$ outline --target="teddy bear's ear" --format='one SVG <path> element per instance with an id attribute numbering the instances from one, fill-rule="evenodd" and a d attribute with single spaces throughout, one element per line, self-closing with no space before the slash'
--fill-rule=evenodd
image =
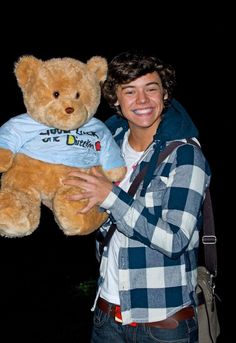
<path id="1" fill-rule="evenodd" d="M 32 75 L 34 75 L 38 70 L 42 62 L 42 61 L 38 59 L 33 56 L 23 56 L 19 58 L 19 59 L 15 64 L 14 72 L 16 76 L 17 80 L 18 83 L 21 88 L 24 88 L 27 83 Z"/>
<path id="2" fill-rule="evenodd" d="M 95 56 L 93 57 L 87 61 L 87 66 L 90 71 L 95 73 L 99 81 L 105 81 L 107 75 L 107 71 L 108 67 L 107 60 L 104 58 L 99 56 Z"/>

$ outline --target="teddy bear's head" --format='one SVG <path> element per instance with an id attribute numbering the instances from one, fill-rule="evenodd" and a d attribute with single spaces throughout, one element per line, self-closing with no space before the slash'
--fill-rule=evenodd
<path id="1" fill-rule="evenodd" d="M 64 130 L 73 130 L 85 124 L 95 113 L 100 102 L 101 92 L 100 83 L 106 79 L 107 69 L 107 62 L 105 58 L 98 56 L 93 56 L 86 64 L 72 58 L 55 58 L 44 61 L 38 59 L 33 56 L 22 56 L 15 65 L 15 73 L 17 80 L 19 86 L 23 92 L 24 102 L 27 112 L 34 120 L 51 127 Z"/>

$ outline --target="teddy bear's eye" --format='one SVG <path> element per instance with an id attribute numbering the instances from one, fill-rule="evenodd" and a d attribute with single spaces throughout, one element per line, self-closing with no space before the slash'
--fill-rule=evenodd
<path id="1" fill-rule="evenodd" d="M 58 91 L 54 91 L 56 92 L 53 92 L 53 96 L 56 98 L 58 98 L 60 94 Z"/>
<path id="2" fill-rule="evenodd" d="M 80 97 L 80 93 L 78 92 L 77 91 L 75 98 L 78 99 Z"/>

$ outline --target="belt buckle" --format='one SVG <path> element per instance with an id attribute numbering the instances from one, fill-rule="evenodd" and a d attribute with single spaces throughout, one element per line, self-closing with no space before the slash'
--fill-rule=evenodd
<path id="1" fill-rule="evenodd" d="M 115 308 L 115 318 L 114 318 L 116 322 L 121 323 L 122 323 L 122 318 L 121 313 L 120 306 L 116 305 Z"/>

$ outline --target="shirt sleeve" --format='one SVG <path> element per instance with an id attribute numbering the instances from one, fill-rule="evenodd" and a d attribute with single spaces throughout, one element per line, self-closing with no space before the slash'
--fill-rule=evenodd
<path id="1" fill-rule="evenodd" d="M 127 236 L 133 239 L 141 241 L 146 245 L 158 250 L 170 257 L 175 258 L 179 257 L 186 248 L 198 225 L 198 221 L 200 217 L 201 209 L 206 189 L 209 185 L 210 179 L 210 172 L 208 164 L 200 149 L 188 144 L 179 147 L 158 167 L 154 177 L 149 186 L 144 197 L 137 196 L 135 200 L 120 188 L 114 185 L 112 191 L 105 200 L 102 205 L 105 209 L 109 209 L 116 222 L 118 229 Z M 162 169 L 161 173 L 157 171 Z"/>
<path id="2" fill-rule="evenodd" d="M 11 150 L 13 153 L 17 153 L 27 139 L 27 131 L 25 134 L 24 125 L 24 121 L 22 124 L 21 121 L 17 119 L 19 118 L 17 117 L 13 117 L 8 121 L 1 126 L 0 129 L 0 147 Z"/>
<path id="3" fill-rule="evenodd" d="M 104 170 L 109 170 L 115 168 L 122 167 L 126 165 L 124 160 L 121 154 L 121 150 L 117 144 L 112 136 L 111 132 L 106 128 L 105 133 L 102 140 L 102 151 L 100 155 L 100 162 Z"/>

